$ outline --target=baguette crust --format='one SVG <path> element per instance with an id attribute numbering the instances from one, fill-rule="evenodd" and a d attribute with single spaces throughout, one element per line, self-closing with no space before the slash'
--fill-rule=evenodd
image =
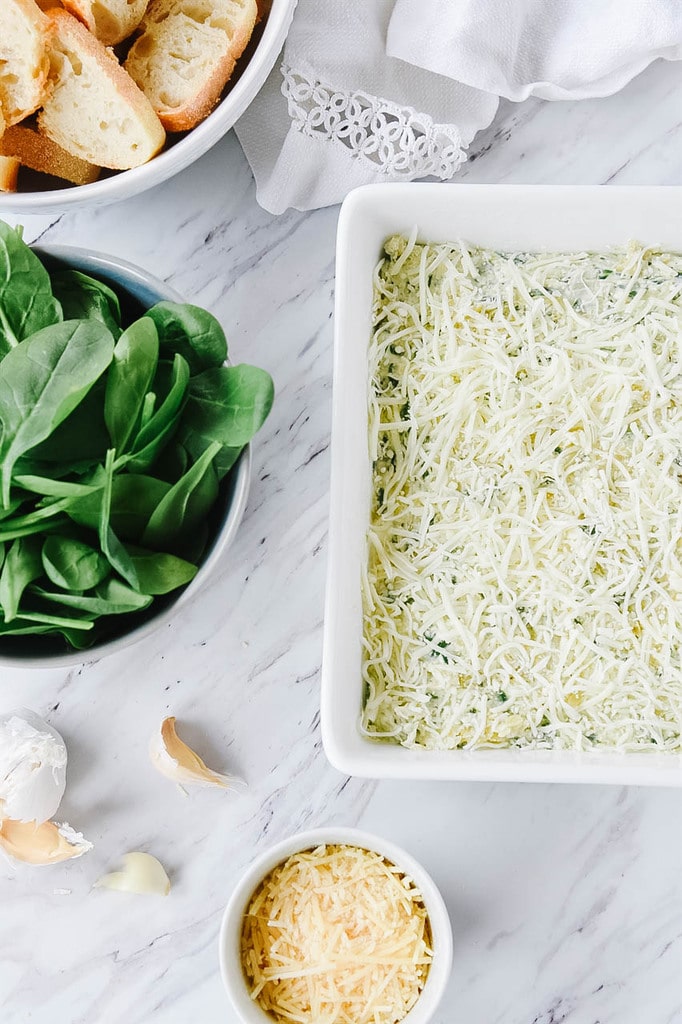
<path id="1" fill-rule="evenodd" d="M 213 0 L 208 4 L 203 0 L 152 0 L 140 25 L 140 34 L 130 50 L 124 66 L 148 97 L 166 130 L 174 132 L 190 130 L 207 117 L 220 100 L 221 95 L 250 39 L 258 17 L 257 0 Z M 190 65 L 195 70 L 189 80 L 185 71 Z M 184 65 L 178 73 L 178 62 Z"/>
<path id="2" fill-rule="evenodd" d="M 129 37 L 141 21 L 148 4 L 148 0 L 63 0 L 63 7 L 77 18 L 106 46 L 114 46 Z"/>
<path id="3" fill-rule="evenodd" d="M 53 89 L 38 118 L 41 131 L 68 152 L 92 164 L 113 169 L 127 169 L 145 163 L 161 149 L 165 140 L 165 133 L 148 100 L 120 65 L 114 55 L 77 20 L 65 10 L 53 9 L 49 13 L 52 30 L 51 57 Z"/>
<path id="4" fill-rule="evenodd" d="M 48 54 L 49 22 L 34 0 L 2 0 L 2 30 L 0 34 L 0 104 L 5 122 L 9 125 L 17 123 L 36 111 L 42 104 L 47 94 L 49 65 Z"/>
<path id="5" fill-rule="evenodd" d="M 0 156 L 0 191 L 5 192 L 17 192 L 18 174 L 21 164 L 19 160 L 13 157 Z"/>
<path id="6" fill-rule="evenodd" d="M 3 159 L 15 159 L 22 165 L 39 172 L 63 179 L 78 185 L 88 184 L 96 180 L 99 176 L 101 168 L 72 155 L 35 128 L 24 125 L 16 125 L 7 129 L 0 142 L 0 153 Z"/>

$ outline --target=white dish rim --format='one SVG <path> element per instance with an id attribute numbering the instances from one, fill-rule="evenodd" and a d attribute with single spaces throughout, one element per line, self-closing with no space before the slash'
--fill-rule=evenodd
<path id="1" fill-rule="evenodd" d="M 571 186 L 420 184 L 371 184 L 352 191 L 342 206 L 337 234 L 331 489 L 328 562 L 321 687 L 321 720 L 324 749 L 332 765 L 346 774 L 370 778 L 587 783 L 682 786 L 682 756 L 640 753 L 502 750 L 452 751 L 413 750 L 363 737 L 359 729 L 361 682 L 359 669 L 361 622 L 359 609 L 360 569 L 368 513 L 369 469 L 366 442 L 366 403 L 360 410 L 358 391 L 364 404 L 366 391 L 366 341 L 369 337 L 371 308 L 371 275 L 385 238 L 393 232 L 409 233 L 416 223 L 421 237 L 439 242 L 463 236 L 474 243 L 504 250 L 606 248 L 639 236 L 644 241 L 682 251 L 682 188 L 675 186 Z M 452 230 L 456 222 L 467 225 L 464 231 Z"/>

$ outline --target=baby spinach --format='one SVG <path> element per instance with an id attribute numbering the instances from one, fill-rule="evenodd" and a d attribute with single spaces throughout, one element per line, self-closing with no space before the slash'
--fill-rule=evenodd
<path id="1" fill-rule="evenodd" d="M 159 345 L 156 327 L 149 318 L 143 317 L 125 330 L 116 344 L 111 365 L 107 376 L 104 403 L 104 416 L 111 443 L 119 452 L 123 452 L 139 418 L 141 410 L 157 367 Z"/>
<path id="2" fill-rule="evenodd" d="M 103 462 L 110 442 L 104 418 L 105 379 L 99 378 L 80 403 L 48 437 L 30 452 L 29 460 L 34 469 L 38 463 L 50 463 L 49 473 L 54 476 L 85 472 L 93 465 Z M 17 465 L 17 472 L 25 472 L 24 465 Z"/>
<path id="3" fill-rule="evenodd" d="M 6 624 L 11 622 L 17 615 L 22 595 L 27 586 L 41 575 L 42 570 L 40 553 L 41 549 L 41 541 L 33 536 L 14 540 L 6 556 L 0 576 L 0 603 Z"/>
<path id="4" fill-rule="evenodd" d="M 141 591 L 146 594 L 157 595 L 166 594 L 186 584 L 192 580 L 198 571 L 198 567 L 190 562 L 166 552 L 146 551 L 142 549 L 131 550 L 131 555 L 138 577 Z"/>
<path id="5" fill-rule="evenodd" d="M 73 269 L 47 271 L 15 231 L 0 223 L 0 636 L 52 638 L 80 651 L 112 634 L 117 615 L 134 623 L 158 596 L 170 594 L 193 580 L 210 537 L 220 481 L 262 424 L 272 404 L 272 382 L 265 372 L 246 366 L 224 367 L 228 347 L 221 326 L 211 314 L 195 306 L 162 301 L 133 323 L 126 313 L 135 303 L 120 303 L 116 292 L 106 284 Z"/>
<path id="6" fill-rule="evenodd" d="M 217 482 L 211 462 L 220 449 L 220 444 L 214 441 L 197 461 L 167 493 L 151 516 L 142 538 L 143 544 L 162 549 L 167 540 L 180 534 L 192 526 L 205 515 L 217 496 Z M 208 480 L 208 492 L 204 489 Z"/>
<path id="7" fill-rule="evenodd" d="M 42 496 L 64 498 L 84 497 L 96 493 L 99 488 L 95 485 L 49 478 L 37 475 L 23 474 L 16 474 L 13 481 L 26 490 Z"/>
<path id="8" fill-rule="evenodd" d="M 49 275 L 39 259 L 23 241 L 20 231 L 0 221 L 0 360 L 14 347 L 37 331 L 62 320 L 62 311 L 58 301 L 53 296 Z"/>
<path id="9" fill-rule="evenodd" d="M 3 360 L 0 378 L 0 421 L 3 427 L 0 442 L 0 480 L 3 506 L 8 504 L 12 470 L 18 457 L 47 438 L 77 405 L 111 361 L 113 350 L 113 336 L 104 326 L 94 321 L 65 321 L 44 328 L 10 351 Z"/>
<path id="10" fill-rule="evenodd" d="M 212 441 L 219 441 L 223 449 L 216 458 L 216 468 L 219 478 L 223 477 L 235 462 L 244 446 L 263 424 L 272 406 L 274 391 L 272 380 L 265 371 L 246 365 L 209 369 L 191 379 L 189 389 L 189 396 L 178 431 L 178 439 L 194 459 L 198 458 Z"/>
<path id="11" fill-rule="evenodd" d="M 91 618 L 76 616 L 57 615 L 46 611 L 29 609 L 22 611 L 21 617 L 16 619 L 17 623 L 21 621 L 31 621 L 47 627 L 56 627 L 60 631 L 65 628 L 83 630 L 90 630 L 93 626 L 93 622 Z M 39 588 L 30 588 L 37 592 Z"/>
<path id="12" fill-rule="evenodd" d="M 104 470 L 104 484 L 102 492 L 98 529 L 100 546 L 103 554 L 110 564 L 131 587 L 139 588 L 139 583 L 136 571 L 131 559 L 124 547 L 115 534 L 110 524 L 112 494 L 113 488 L 113 470 L 116 450 L 112 449 L 107 452 Z"/>
<path id="13" fill-rule="evenodd" d="M 166 350 L 182 355 L 187 362 L 193 375 L 211 367 L 221 366 L 227 358 L 227 343 L 223 329 L 215 317 L 207 311 L 194 305 L 163 301 L 152 307 L 145 315 L 155 322 L 158 332 L 161 351 Z"/>
<path id="14" fill-rule="evenodd" d="M 79 271 L 73 270 L 62 270 L 51 273 L 52 291 L 61 304 L 64 319 L 92 319 L 101 321 L 110 331 L 116 339 L 121 333 L 121 313 L 119 300 L 115 292 L 105 284 Z"/>
<path id="15" fill-rule="evenodd" d="M 45 539 L 41 551 L 42 566 L 49 580 L 57 586 L 68 591 L 82 591 L 91 589 L 104 580 L 111 572 L 109 562 L 102 554 L 86 543 L 78 539 L 57 534 L 53 534 Z"/>
<path id="16" fill-rule="evenodd" d="M 123 473 L 113 476 L 110 509 L 110 525 L 116 535 L 124 540 L 136 541 L 140 539 L 149 519 L 161 500 L 170 489 L 170 483 L 142 474 Z M 97 531 L 99 526 L 101 507 L 101 494 L 93 489 L 90 493 L 67 507 L 65 512 L 77 523 Z"/>
<path id="17" fill-rule="evenodd" d="M 113 615 L 142 610 L 147 607 L 154 598 L 150 595 L 142 594 L 122 582 L 112 578 L 94 588 L 91 594 L 72 594 L 45 590 L 38 587 L 32 587 L 33 593 L 45 600 L 86 612 L 90 615 Z"/>

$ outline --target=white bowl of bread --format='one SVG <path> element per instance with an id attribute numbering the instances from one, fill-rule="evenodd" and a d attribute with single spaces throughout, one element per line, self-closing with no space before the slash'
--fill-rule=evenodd
<path id="1" fill-rule="evenodd" d="M 176 174 L 204 153 L 230 128 L 252 100 L 272 68 L 288 31 L 296 0 L 0 0 L 0 209 L 34 214 L 82 204 L 101 204 L 136 194 Z"/>

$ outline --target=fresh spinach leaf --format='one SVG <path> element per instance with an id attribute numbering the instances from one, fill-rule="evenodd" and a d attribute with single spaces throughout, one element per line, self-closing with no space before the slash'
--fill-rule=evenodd
<path id="1" fill-rule="evenodd" d="M 185 585 L 193 579 L 198 570 L 197 566 L 181 558 L 165 552 L 147 551 L 138 550 L 130 551 L 133 563 L 137 572 L 141 591 L 146 594 L 158 595 L 165 594 Z"/>
<path id="2" fill-rule="evenodd" d="M 41 555 L 43 568 L 49 580 L 57 586 L 69 591 L 83 591 L 91 589 L 104 580 L 110 574 L 111 570 L 108 560 L 99 552 L 81 540 L 57 534 L 53 534 L 46 539 L 43 545 Z"/>
<path id="3" fill-rule="evenodd" d="M 42 565 L 40 555 L 41 541 L 33 536 L 14 540 L 6 556 L 0 577 L 0 603 L 6 624 L 11 622 L 17 615 L 22 596 L 27 586 L 42 574 Z"/>
<path id="4" fill-rule="evenodd" d="M 47 472 L 50 476 L 65 476 L 71 473 L 82 473 L 98 462 L 103 462 L 110 443 L 104 417 L 105 378 L 100 377 L 69 416 L 42 442 L 17 464 L 16 473 L 37 472 L 41 463 L 49 465 Z"/>
<path id="5" fill-rule="evenodd" d="M 111 507 L 113 484 L 113 473 L 115 457 L 115 449 L 110 449 L 107 454 L 104 470 L 104 483 L 102 494 L 98 527 L 100 546 L 103 553 L 111 565 L 123 578 L 132 587 L 137 589 L 139 585 L 136 571 L 130 557 L 110 525 Z"/>
<path id="6" fill-rule="evenodd" d="M 47 534 L 63 528 L 68 524 L 68 520 L 64 516 L 59 516 L 45 522 L 45 521 L 38 520 L 27 525 L 19 527 L 10 527 L 0 523 L 0 542 L 6 542 L 20 538 L 30 536 L 36 534 Z"/>
<path id="7" fill-rule="evenodd" d="M 65 321 L 42 329 L 7 354 L 3 360 L 0 378 L 0 421 L 3 427 L 0 442 L 0 477 L 3 506 L 8 504 L 12 471 L 19 456 L 44 441 L 77 405 L 110 363 L 113 351 L 113 336 L 104 326 L 94 321 Z"/>
<path id="8" fill-rule="evenodd" d="M 49 275 L 38 258 L 23 240 L 20 229 L 14 229 L 0 220 L 0 361 L 12 349 L 35 332 L 63 320 L 60 304 L 53 296 Z"/>
<path id="9" fill-rule="evenodd" d="M 181 304 L 163 301 L 155 305 L 145 314 L 156 323 L 161 350 L 168 349 L 183 356 L 187 362 L 193 375 L 208 368 L 222 365 L 227 357 L 227 344 L 224 332 L 220 324 L 214 316 L 202 308 L 189 304 Z"/>
<path id="10" fill-rule="evenodd" d="M 85 497 L 92 494 L 96 495 L 101 488 L 97 485 L 66 481 L 42 476 L 26 474 L 20 474 L 14 476 L 14 483 L 35 494 L 47 497 L 64 498 Z"/>
<path id="11" fill-rule="evenodd" d="M 274 396 L 274 386 L 269 374 L 260 369 L 242 364 L 234 367 L 223 367 L 211 369 L 191 379 L 188 399 L 178 430 L 177 438 L 196 461 L 211 441 L 219 441 L 223 447 L 216 457 L 215 466 L 219 479 L 223 478 L 235 463 L 244 447 L 263 424 L 271 408 Z"/>
<path id="12" fill-rule="evenodd" d="M 126 465 L 131 472 L 143 473 L 149 470 L 177 429 L 185 402 L 190 377 L 188 364 L 181 355 L 176 355 L 173 363 L 171 385 L 167 395 L 158 408 L 136 436 L 129 454 L 121 457 L 119 465 Z"/>
<path id="13" fill-rule="evenodd" d="M 200 458 L 167 493 L 151 516 L 142 538 L 143 544 L 149 547 L 163 549 L 168 540 L 180 535 L 191 527 L 205 515 L 217 496 L 217 479 L 212 464 L 213 459 L 220 449 L 220 444 L 214 441 L 206 450 Z"/>
<path id="14" fill-rule="evenodd" d="M 152 320 L 143 316 L 124 331 L 115 346 L 111 365 L 107 374 L 104 408 L 104 415 L 111 442 L 119 454 L 123 452 L 139 418 L 141 410 L 157 367 L 159 346 L 157 330 Z"/>
<path id="15" fill-rule="evenodd" d="M 110 510 L 110 525 L 116 536 L 124 540 L 135 541 L 140 539 L 150 517 L 160 502 L 170 489 L 170 483 L 146 475 L 122 473 L 113 476 Z M 101 493 L 94 492 L 66 508 L 67 513 L 76 523 L 98 531 L 101 508 Z"/>
<path id="16" fill-rule="evenodd" d="M 23 622 L 34 622 L 46 627 L 56 627 L 60 632 L 65 628 L 83 630 L 87 631 L 93 628 L 93 619 L 77 616 L 57 615 L 42 611 L 32 610 L 22 610 L 21 616 L 15 619 L 17 626 Z M 41 595 L 44 593 L 37 587 L 30 587 L 31 592 Z"/>
<path id="17" fill-rule="evenodd" d="M 234 366 L 213 368 L 193 377 L 190 383 L 188 401 L 183 414 L 181 440 L 185 431 L 198 434 L 202 437 L 218 441 L 225 446 L 241 448 L 247 444 L 264 423 L 271 409 L 274 397 L 274 387 L 271 376 L 265 371 L 254 366 L 241 364 Z"/>
<path id="18" fill-rule="evenodd" d="M 144 609 L 154 600 L 151 595 L 142 594 L 117 579 L 111 578 L 94 588 L 93 594 L 70 594 L 48 591 L 36 586 L 31 589 L 34 594 L 45 600 L 86 612 L 90 615 L 100 615 L 123 614 Z"/>
<path id="19" fill-rule="evenodd" d="M 71 498 L 62 498 L 48 501 L 45 505 L 36 506 L 24 514 L 3 520 L 0 525 L 0 531 L 4 532 L 32 526 L 36 524 L 42 524 L 46 521 L 62 514 L 68 508 Z"/>
<path id="20" fill-rule="evenodd" d="M 102 321 L 116 339 L 121 334 L 121 313 L 119 300 L 114 291 L 105 284 L 79 271 L 68 269 L 52 272 L 51 277 L 52 290 L 61 305 L 64 319 L 94 319 Z"/>

